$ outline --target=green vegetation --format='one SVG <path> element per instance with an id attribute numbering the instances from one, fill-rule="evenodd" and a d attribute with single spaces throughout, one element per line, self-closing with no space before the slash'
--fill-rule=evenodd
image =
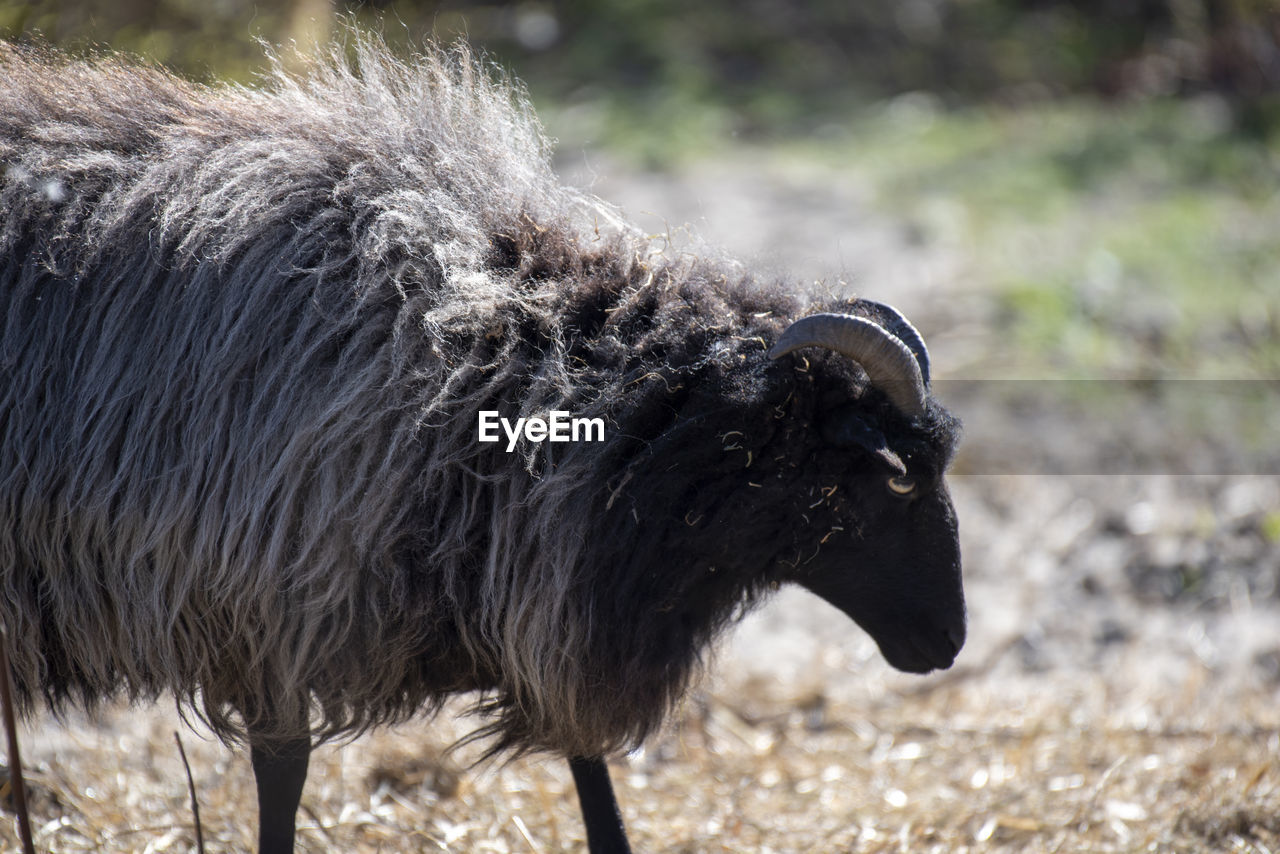
<path id="1" fill-rule="evenodd" d="M 1224 105 L 1208 99 L 1112 105 L 1076 100 L 1011 109 L 973 109 L 950 113 L 919 106 L 888 106 L 877 116 L 855 124 L 846 139 L 808 147 L 805 154 L 852 163 L 872 178 L 884 209 L 915 224 L 925 238 L 964 247 L 973 288 L 994 288 L 999 307 L 996 324 L 1012 333 L 1020 357 L 1029 368 L 1052 368 L 1058 376 L 1269 377 L 1280 371 L 1280 157 L 1279 145 L 1231 132 Z"/>
<path id="2" fill-rule="evenodd" d="M 562 101 L 594 100 L 604 95 L 660 103 L 668 98 L 729 106 L 742 134 L 767 133 L 780 124 L 808 129 L 855 104 L 910 91 L 937 92 L 951 105 L 993 100 L 1016 104 L 1083 92 L 1144 98 L 1214 91 L 1229 99 L 1240 126 L 1263 127 L 1276 117 L 1278 74 L 1273 56 L 1280 47 L 1280 9 L 1273 0 L 1153 0 L 1119 3 L 1097 0 L 795 0 L 557 0 L 217 0 L 0 0 L 0 33 L 7 37 L 37 32 L 52 43 L 80 47 L 95 43 L 136 52 L 191 73 L 245 78 L 254 67 L 255 39 L 308 42 L 333 30 L 335 17 L 346 16 L 383 31 L 392 42 L 465 36 Z"/>
<path id="3" fill-rule="evenodd" d="M 1273 511 L 1264 515 L 1260 528 L 1263 535 L 1267 541 L 1273 543 L 1280 542 L 1280 512 Z"/>

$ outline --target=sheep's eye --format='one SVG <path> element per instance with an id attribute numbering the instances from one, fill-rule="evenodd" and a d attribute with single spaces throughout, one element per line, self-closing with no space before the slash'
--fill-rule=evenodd
<path id="1" fill-rule="evenodd" d="M 917 483 L 914 478 L 907 476 L 895 476 L 888 479 L 887 484 L 890 491 L 899 496 L 905 496 L 911 494 L 916 489 Z"/>

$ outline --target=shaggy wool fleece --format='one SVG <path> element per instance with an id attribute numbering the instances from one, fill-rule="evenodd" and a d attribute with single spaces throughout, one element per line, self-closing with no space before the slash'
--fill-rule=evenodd
<path id="1" fill-rule="evenodd" d="M 262 87 L 201 86 L 115 55 L 73 60 L 55 52 L 0 45 L 0 602 L 23 704 L 91 705 L 113 696 L 145 701 L 170 691 L 228 739 L 311 731 L 324 739 L 436 709 L 451 691 L 481 690 L 496 748 L 544 748 L 585 755 L 639 743 L 678 698 L 709 637 L 770 584 L 780 556 L 810 549 L 755 489 L 774 475 L 767 460 L 803 459 L 813 376 L 793 387 L 763 354 L 799 303 L 721 260 L 665 257 L 600 201 L 560 185 L 549 166 L 547 141 L 518 87 L 456 47 L 399 61 L 373 39 L 355 36 L 302 75 L 278 69 Z M 476 440 L 476 412 L 484 408 L 513 419 L 561 410 L 606 419 L 604 443 L 522 444 L 515 455 Z"/>

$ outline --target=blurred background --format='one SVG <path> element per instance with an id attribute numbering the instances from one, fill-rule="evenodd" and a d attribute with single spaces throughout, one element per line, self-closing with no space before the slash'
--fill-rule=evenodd
<path id="1" fill-rule="evenodd" d="M 0 37 L 47 41 L 79 53 L 104 47 L 135 53 L 197 79 L 252 83 L 264 68 L 262 43 L 307 46 L 339 34 L 344 18 L 378 31 L 394 46 L 465 37 L 525 82 L 558 148 L 567 180 L 590 182 L 636 217 L 643 208 L 678 229 L 686 212 L 697 233 L 734 251 L 732 233 L 748 227 L 755 256 L 769 229 L 843 233 L 827 255 L 810 239 L 801 270 L 784 257 L 780 266 L 805 278 L 854 278 L 871 289 L 856 216 L 869 209 L 899 227 L 908 254 L 946 256 L 948 287 L 978 286 L 995 297 L 981 322 L 1002 332 L 1016 351 L 995 353 L 996 373 L 1033 376 L 1273 378 L 1280 365 L 1280 257 L 1276 203 L 1280 180 L 1280 5 L 1274 0 L 1114 0 L 1070 3 L 1051 0 L 747 0 L 516 3 L 193 0 L 0 0 Z M 767 186 L 785 166 L 831 172 L 845 185 L 821 199 L 827 178 L 813 179 L 808 198 L 762 199 L 752 227 L 711 216 L 719 186 L 656 192 L 634 205 L 608 194 L 614 172 L 592 162 L 599 155 L 629 170 L 671 175 L 768 150 L 758 182 Z M 986 353 L 966 353 L 964 377 L 974 374 Z"/>
<path id="2" fill-rule="evenodd" d="M 726 251 L 760 273 L 898 304 L 930 341 L 938 394 L 966 420 L 966 440 L 951 480 L 960 516 L 972 621 L 970 643 L 953 671 L 919 680 L 890 672 L 858 629 L 808 596 L 788 591 L 745 621 L 714 657 L 708 679 L 661 738 L 612 768 L 639 851 L 1274 851 L 1280 849 L 1280 44 L 1280 4 L 1274 0 L 703 0 L 582 0 L 536 3 L 135 0 L 0 2 L 0 38 L 51 43 L 77 53 L 106 49 L 132 52 L 197 80 L 255 84 L 266 67 L 262 43 L 308 45 L 342 35 L 350 19 L 408 53 L 426 38 L 466 38 L 523 81 L 557 149 L 556 168 L 567 182 L 590 188 L 675 251 Z M 477 772 L 444 747 L 469 726 L 447 722 L 375 736 L 318 758 L 304 805 L 304 850 L 582 851 L 568 773 L 537 759 Z M 43 845 L 53 851 L 191 850 L 192 835 L 170 713 L 121 711 L 98 718 L 27 726 Z M 203 741 L 190 746 L 211 850 L 244 850 L 254 814 L 245 760 Z"/>

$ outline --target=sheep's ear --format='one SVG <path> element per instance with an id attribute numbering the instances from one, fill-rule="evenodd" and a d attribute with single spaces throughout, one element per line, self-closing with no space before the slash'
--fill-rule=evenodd
<path id="1" fill-rule="evenodd" d="M 883 433 L 846 409 L 824 423 L 822 429 L 823 438 L 828 442 L 839 447 L 857 447 L 864 450 L 886 466 L 891 473 L 901 476 L 907 475 L 907 468 L 901 459 L 889 446 Z"/>

